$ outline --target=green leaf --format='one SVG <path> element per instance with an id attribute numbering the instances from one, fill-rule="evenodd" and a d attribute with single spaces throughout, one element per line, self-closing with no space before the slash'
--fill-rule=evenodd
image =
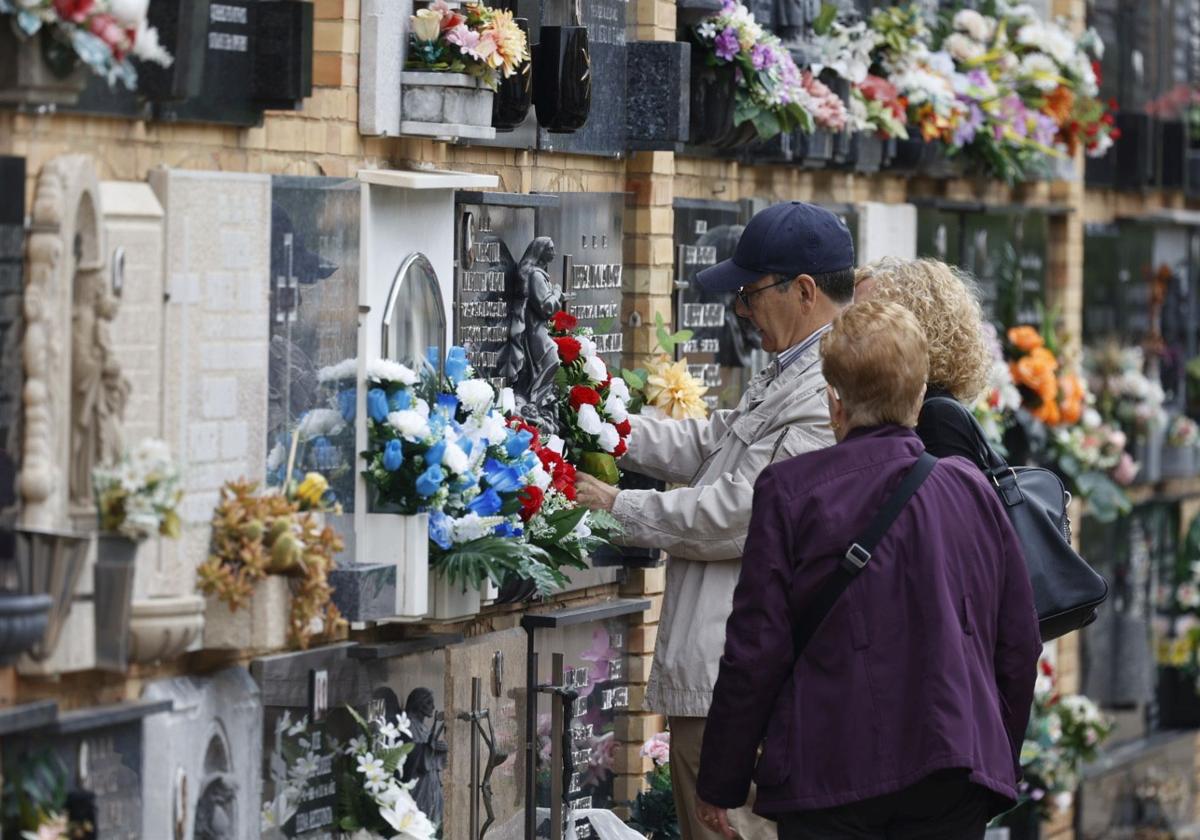
<path id="1" fill-rule="evenodd" d="M 640 390 L 644 389 L 646 382 L 646 375 L 645 371 L 637 370 L 622 369 L 621 376 L 631 390 Z"/>
<path id="2" fill-rule="evenodd" d="M 812 24 L 813 31 L 819 35 L 826 35 L 838 15 L 838 8 L 835 4 L 824 3 L 821 7 L 819 14 Z"/>
<path id="3" fill-rule="evenodd" d="M 671 343 L 671 337 L 665 326 L 659 323 L 656 328 L 656 336 L 659 346 L 663 348 L 665 352 L 669 353 L 672 351 L 668 347 Z"/>
<path id="4" fill-rule="evenodd" d="M 624 529 L 620 522 L 608 511 L 600 510 L 592 511 L 589 521 L 589 527 L 596 532 L 603 532 L 615 536 L 623 533 Z"/>
<path id="5" fill-rule="evenodd" d="M 778 117 L 771 111 L 760 110 L 751 118 L 759 139 L 764 140 L 772 139 L 783 131 L 783 127 Z"/>
<path id="6" fill-rule="evenodd" d="M 594 328 L 595 333 L 599 334 L 603 334 L 611 332 L 616 322 L 616 318 L 609 318 L 597 322 Z"/>
<path id="7" fill-rule="evenodd" d="M 553 538 L 556 542 L 571 533 L 585 517 L 588 512 L 586 508 L 578 508 L 559 511 L 545 518 L 546 523 L 552 527 L 554 534 Z"/>
<path id="8" fill-rule="evenodd" d="M 1129 513 L 1132 508 L 1131 502 L 1123 490 L 1106 474 L 1096 471 L 1090 471 L 1080 474 L 1076 480 L 1076 487 L 1088 502 L 1090 513 L 1100 522 L 1112 522 L 1120 516 Z"/>
<path id="9" fill-rule="evenodd" d="M 521 578 L 532 581 L 539 595 L 545 597 L 553 594 L 565 586 L 568 581 L 565 575 L 548 565 L 533 559 L 527 559 L 521 563 L 517 571 Z"/>

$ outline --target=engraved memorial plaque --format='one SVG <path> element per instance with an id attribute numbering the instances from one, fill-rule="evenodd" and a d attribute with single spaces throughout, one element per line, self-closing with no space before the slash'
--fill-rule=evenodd
<path id="1" fill-rule="evenodd" d="M 510 285 L 518 282 L 515 273 L 518 262 L 535 236 L 537 208 L 557 205 L 557 199 L 552 196 L 467 192 L 459 192 L 456 196 L 455 267 L 453 326 L 454 343 L 465 348 L 478 376 L 488 379 L 496 388 L 511 385 L 499 372 L 500 352 L 510 336 L 507 321 L 511 304 L 513 317 L 525 317 L 516 311 L 517 295 L 509 295 Z"/>
<path id="2" fill-rule="evenodd" d="M 360 191 L 357 180 L 279 176 L 272 179 L 272 209 L 268 431 L 268 484 L 279 485 L 286 481 L 287 459 L 293 436 L 299 437 L 293 476 L 315 471 L 325 475 L 336 498 L 348 513 L 354 509 L 354 441 L 355 379 L 354 360 L 357 353 Z"/>
<path id="3" fill-rule="evenodd" d="M 619 370 L 623 348 L 621 317 L 621 300 L 623 285 L 623 222 L 625 196 L 620 193 L 563 193 L 558 195 L 559 206 L 538 211 L 538 234 L 549 236 L 555 241 L 560 260 L 558 270 L 552 273 L 551 278 L 562 278 L 569 312 L 579 320 L 580 326 L 592 327 L 598 351 L 611 370 Z"/>
<path id="4" fill-rule="evenodd" d="M 705 268 L 732 257 L 743 228 L 740 209 L 736 203 L 713 201 L 680 199 L 675 202 L 675 309 L 673 322 L 676 329 L 692 330 L 692 339 L 675 349 L 677 358 L 687 358 L 689 371 L 709 388 L 704 398 L 710 410 L 733 407 L 737 404 L 750 376 L 751 354 L 760 342 L 751 324 L 735 315 L 733 309 L 733 293 L 710 293 L 700 290 L 694 283 L 695 276 Z"/>

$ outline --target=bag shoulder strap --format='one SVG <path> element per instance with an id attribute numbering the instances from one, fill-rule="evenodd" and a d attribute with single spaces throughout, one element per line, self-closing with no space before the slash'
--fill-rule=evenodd
<path id="1" fill-rule="evenodd" d="M 894 523 L 903 509 L 931 472 L 937 462 L 937 458 L 924 451 L 896 489 L 887 499 L 868 526 L 850 546 L 838 567 L 808 604 L 793 630 L 794 657 L 798 659 L 843 592 L 866 566 L 879 542 Z"/>

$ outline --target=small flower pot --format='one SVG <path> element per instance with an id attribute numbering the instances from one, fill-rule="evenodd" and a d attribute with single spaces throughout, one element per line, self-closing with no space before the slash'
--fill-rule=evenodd
<path id="1" fill-rule="evenodd" d="M 94 569 L 94 599 L 96 668 L 123 673 L 129 664 L 129 634 L 135 569 L 138 543 L 123 536 L 112 534 L 100 534 L 97 538 L 97 557 Z"/>
<path id="2" fill-rule="evenodd" d="M 571 133 L 585 126 L 590 113 L 592 73 L 588 29 L 580 25 L 542 26 L 539 33 L 539 42 L 532 48 L 533 102 L 538 124 L 550 133 Z"/>
<path id="3" fill-rule="evenodd" d="M 44 594 L 32 595 L 3 591 L 0 595 L 0 667 L 13 665 L 20 655 L 28 651 L 44 637 L 52 603 L 50 596 Z"/>
<path id="4" fill-rule="evenodd" d="M 533 99 L 533 85 L 532 62 L 527 61 L 509 78 L 501 78 L 493 102 L 492 126 L 498 131 L 505 132 L 513 130 L 524 122 L 531 108 Z M 514 18 L 514 23 L 525 33 L 527 43 L 531 42 L 529 20 L 524 18 Z"/>
<path id="5" fill-rule="evenodd" d="M 169 597 L 156 597 L 134 601 L 131 610 L 129 637 L 129 662 L 137 664 L 147 664 L 170 661 L 186 652 L 200 636 L 204 627 L 206 608 L 206 599 L 194 595 Z"/>
<path id="6" fill-rule="evenodd" d="M 444 72 L 406 71 L 401 74 L 401 115 L 400 132 L 405 135 L 481 139 L 493 139 L 495 135 L 492 119 L 494 93 L 472 75 Z"/>
<path id="7" fill-rule="evenodd" d="M 288 578 L 278 575 L 269 575 L 257 583 L 249 600 L 236 611 L 214 596 L 207 596 L 204 619 L 204 638 L 203 645 L 206 649 L 263 651 L 287 648 L 292 596 Z"/>
<path id="8" fill-rule="evenodd" d="M 1163 451 L 1165 443 L 1165 430 L 1153 428 L 1147 431 L 1140 432 L 1134 442 L 1133 453 L 1134 460 L 1138 463 L 1139 469 L 1135 480 L 1136 484 L 1148 484 L 1157 482 L 1163 478 Z"/>
<path id="9" fill-rule="evenodd" d="M 62 628 L 72 608 L 79 580 L 87 561 L 91 539 L 85 535 L 66 532 L 18 528 L 17 556 L 22 592 L 27 595 L 47 595 L 51 601 L 43 636 L 29 651 L 32 658 L 40 662 L 49 658 L 55 652 Z"/>
<path id="10" fill-rule="evenodd" d="M 805 168 L 816 169 L 824 168 L 832 161 L 834 153 L 834 136 L 827 131 L 819 130 L 809 133 L 797 130 L 793 135 L 795 140 L 794 155 L 795 161 Z"/>
<path id="11" fill-rule="evenodd" d="M 424 616 L 429 610 L 429 514 L 405 515 L 390 513 L 366 513 L 361 515 L 361 523 L 355 535 L 355 564 L 394 564 L 396 568 L 395 618 L 414 619 Z"/>
<path id="12" fill-rule="evenodd" d="M 434 572 L 429 579 L 429 618 L 439 621 L 451 621 L 469 618 L 478 614 L 482 604 L 481 592 L 477 589 L 471 589 L 460 583 L 450 583 L 442 574 Z"/>
<path id="13" fill-rule="evenodd" d="M 713 67 L 707 65 L 697 52 L 693 52 L 691 67 L 690 92 L 691 96 L 689 142 L 694 145 L 707 146 L 721 149 L 730 148 L 750 142 L 756 137 L 756 131 L 749 121 L 736 126 L 733 121 L 736 95 L 735 71 L 732 65 Z"/>
<path id="14" fill-rule="evenodd" d="M 30 37 L 21 37 L 14 31 L 15 21 L 7 16 L 0 16 L 0 103 L 8 104 L 71 105 L 77 102 L 87 83 L 88 71 L 77 59 L 73 61 L 69 46 L 57 41 L 49 27 L 38 35 Z"/>
<path id="15" fill-rule="evenodd" d="M 1163 450 L 1161 465 L 1161 474 L 1163 479 L 1173 479 L 1190 478 L 1198 474 L 1197 451 L 1196 446 L 1186 446 L 1178 447 L 1167 445 Z"/>
<path id="16" fill-rule="evenodd" d="M 855 132 L 851 137 L 850 143 L 851 147 L 850 158 L 855 172 L 865 174 L 871 174 L 879 172 L 885 161 L 888 142 L 877 134 L 868 132 Z"/>

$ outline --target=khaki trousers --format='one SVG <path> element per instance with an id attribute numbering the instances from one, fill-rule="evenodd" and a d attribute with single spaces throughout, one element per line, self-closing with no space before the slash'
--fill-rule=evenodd
<path id="1" fill-rule="evenodd" d="M 671 739 L 670 760 L 671 780 L 681 833 L 682 840 L 723 840 L 720 834 L 710 829 L 700 821 L 696 812 L 696 790 L 703 737 L 706 719 L 691 717 L 669 717 L 669 726 Z M 729 822 L 743 840 L 777 840 L 776 824 L 752 813 L 751 808 L 754 801 L 754 791 L 752 787 L 748 803 L 741 808 L 728 811 Z"/>

